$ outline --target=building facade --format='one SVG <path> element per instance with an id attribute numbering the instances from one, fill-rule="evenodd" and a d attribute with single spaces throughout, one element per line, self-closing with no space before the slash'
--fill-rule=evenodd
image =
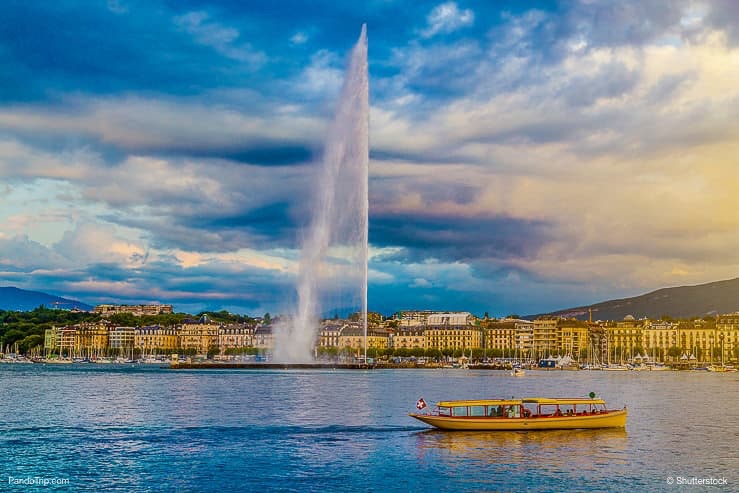
<path id="1" fill-rule="evenodd" d="M 93 312 L 98 314 L 105 315 L 121 313 L 129 313 L 136 316 L 150 315 L 169 314 L 173 313 L 173 306 L 166 304 L 151 304 L 129 305 L 120 305 L 102 304 L 94 307 Z"/>
<path id="2" fill-rule="evenodd" d="M 133 350 L 135 343 L 136 329 L 133 327 L 115 327 L 110 331 L 109 340 L 110 349 L 112 354 L 119 354 L 123 355 L 128 354 Z"/>
<path id="3" fill-rule="evenodd" d="M 342 328 L 339 338 L 339 348 L 346 350 L 350 349 L 360 351 L 364 349 L 365 343 L 364 328 L 355 324 L 350 324 Z M 389 333 L 383 329 L 368 329 L 367 333 L 366 342 L 367 348 L 381 349 L 385 349 L 389 347 Z"/>
<path id="4" fill-rule="evenodd" d="M 195 349 L 196 353 L 200 355 L 205 355 L 213 348 L 218 347 L 218 336 L 220 324 L 207 321 L 186 322 L 181 325 L 179 329 L 179 346 L 183 349 Z"/>
<path id="5" fill-rule="evenodd" d="M 394 349 L 418 349 L 427 350 L 427 344 L 425 331 L 421 328 L 413 328 L 405 329 L 401 328 L 389 334 L 389 345 Z"/>
<path id="6" fill-rule="evenodd" d="M 142 355 L 161 354 L 167 354 L 175 352 L 181 346 L 180 333 L 175 327 L 164 327 L 157 325 L 137 327 L 134 333 L 134 346 Z M 198 350 L 198 354 L 205 354 L 211 346 L 204 346 L 206 351 L 200 352 L 201 347 L 195 343 L 190 347 L 194 347 Z M 212 344 L 208 339 L 202 344 Z M 194 337 L 190 342 L 194 342 Z"/>
<path id="7" fill-rule="evenodd" d="M 254 338 L 255 326 L 248 324 L 228 324 L 218 328 L 218 344 L 221 354 L 230 349 L 238 349 L 250 347 L 254 347 Z"/>

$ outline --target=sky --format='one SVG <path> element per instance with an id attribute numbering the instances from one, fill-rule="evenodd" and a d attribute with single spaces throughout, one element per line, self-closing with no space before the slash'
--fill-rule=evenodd
<path id="1" fill-rule="evenodd" d="M 0 285 L 45 291 L 91 303 L 173 303 L 176 311 L 225 310 L 243 314 L 286 313 L 294 303 L 300 244 L 310 218 L 311 184 L 340 91 L 347 58 L 364 22 L 367 26 L 370 91 L 370 216 L 369 309 L 383 313 L 409 309 L 460 310 L 494 316 L 537 313 L 640 294 L 659 288 L 739 277 L 739 4 L 733 0 L 459 1 L 455 2 L 372 0 L 365 2 L 134 0 L 30 2 L 3 1 L 0 34 Z"/>

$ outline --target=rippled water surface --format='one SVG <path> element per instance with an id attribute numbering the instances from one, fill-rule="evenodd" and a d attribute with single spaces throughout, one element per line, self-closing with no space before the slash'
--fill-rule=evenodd
<path id="1" fill-rule="evenodd" d="M 102 366 L 0 365 L 0 490 L 25 491 L 33 486 L 9 484 L 8 478 L 68 478 L 69 485 L 35 487 L 40 490 L 85 491 L 575 491 L 705 491 L 707 487 L 672 483 L 693 478 L 725 478 L 728 485 L 709 488 L 715 491 L 739 491 L 739 375 L 698 372 L 528 372 L 524 378 L 511 377 L 505 372 L 464 370 L 284 371 L 175 371 L 156 368 Z M 522 432 L 437 432 L 407 416 L 421 395 L 429 402 L 445 399 L 538 396 L 584 396 L 594 390 L 613 407 L 628 406 L 630 413 L 626 430 Z"/>

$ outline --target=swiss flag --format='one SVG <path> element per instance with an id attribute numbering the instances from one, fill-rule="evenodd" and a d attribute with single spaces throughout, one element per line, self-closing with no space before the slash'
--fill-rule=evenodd
<path id="1" fill-rule="evenodd" d="M 419 398 L 419 399 L 416 404 L 417 409 L 422 410 L 428 406 L 423 398 Z"/>

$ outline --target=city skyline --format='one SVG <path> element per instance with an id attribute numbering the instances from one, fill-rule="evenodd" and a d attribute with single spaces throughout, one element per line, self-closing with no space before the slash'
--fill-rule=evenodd
<path id="1" fill-rule="evenodd" d="M 0 60 L 6 68 L 0 82 L 0 176 L 4 185 L 0 213 L 0 284 L 48 292 L 93 303 L 170 303 L 188 312 L 224 309 L 238 313 L 286 313 L 293 307 L 301 231 L 308 221 L 309 184 L 340 90 L 346 58 L 363 22 L 368 23 L 370 84 L 370 310 L 384 312 L 394 307 L 462 310 L 495 315 L 539 313 L 645 293 L 662 287 L 699 284 L 739 276 L 739 179 L 736 174 L 739 95 L 739 9 L 732 1 L 610 2 L 373 2 L 359 6 L 296 2 L 139 2 L 113 0 L 103 3 L 64 1 L 46 5 L 7 5 L 0 26 Z"/>

